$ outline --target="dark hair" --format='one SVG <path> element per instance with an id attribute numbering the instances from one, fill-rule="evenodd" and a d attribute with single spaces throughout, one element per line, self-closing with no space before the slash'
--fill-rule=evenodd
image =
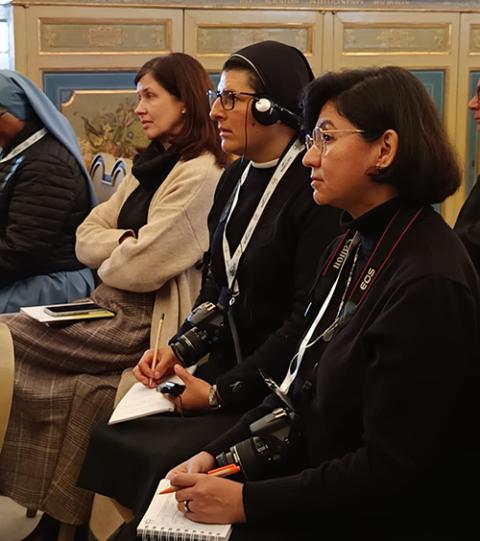
<path id="1" fill-rule="evenodd" d="M 226 155 L 221 148 L 220 139 L 215 124 L 209 117 L 210 108 L 206 94 L 208 90 L 213 90 L 213 85 L 206 71 L 196 59 L 184 53 L 171 53 L 165 56 L 153 58 L 143 65 L 137 73 L 135 79 L 136 85 L 144 75 L 149 74 L 167 91 L 185 104 L 186 111 L 183 128 L 180 134 L 172 138 L 172 143 L 179 148 L 181 159 L 186 160 L 194 158 L 206 151 L 211 152 L 215 157 L 218 164 L 222 166 L 226 164 Z"/>
<path id="2" fill-rule="evenodd" d="M 230 58 L 224 64 L 221 71 L 230 71 L 235 70 L 242 71 L 246 72 L 249 86 L 253 89 L 256 94 L 261 95 L 265 94 L 265 89 L 263 85 L 258 76 L 252 68 L 248 66 L 248 64 L 240 59 Z"/>
<path id="3" fill-rule="evenodd" d="M 401 198 L 415 204 L 428 204 L 440 202 L 456 191 L 462 179 L 456 157 L 435 107 L 423 85 L 411 72 L 399 67 L 389 66 L 378 68 L 327 73 L 313 81 L 306 89 L 304 95 L 304 121 L 306 130 L 311 131 L 315 126 L 320 111 L 327 101 L 331 101 L 338 112 L 365 133 L 361 134 L 367 141 L 374 141 L 389 129 L 396 131 L 399 139 L 397 152 L 390 166 L 371 174 L 372 181 L 393 185 Z"/>

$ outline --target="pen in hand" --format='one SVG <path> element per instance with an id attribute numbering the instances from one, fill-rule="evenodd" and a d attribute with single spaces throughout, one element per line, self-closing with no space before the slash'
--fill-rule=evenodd
<path id="1" fill-rule="evenodd" d="M 166 314 L 162 313 L 158 325 L 156 339 L 154 349 L 154 354 L 151 367 L 152 372 L 155 370 L 157 361 L 158 351 L 160 339 L 161 330 L 164 322 L 165 315 Z M 149 386 L 151 387 L 153 382 L 152 376 L 151 378 L 150 376 L 149 382 Z"/>
<path id="2" fill-rule="evenodd" d="M 206 474 L 217 477 L 225 477 L 240 472 L 241 470 L 239 466 L 231 464 L 229 465 L 210 470 Z M 175 492 L 182 487 L 178 487 L 171 486 L 159 492 L 158 494 L 166 494 Z"/>

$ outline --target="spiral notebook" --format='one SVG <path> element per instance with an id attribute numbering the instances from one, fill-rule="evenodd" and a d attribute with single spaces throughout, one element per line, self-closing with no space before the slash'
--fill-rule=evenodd
<path id="1" fill-rule="evenodd" d="M 169 541 L 227 541 L 231 532 L 231 524 L 205 524 L 193 522 L 185 517 L 177 508 L 177 503 L 174 493 L 159 495 L 160 491 L 170 486 L 170 482 L 166 479 L 162 479 L 159 484 L 155 494 L 146 512 L 137 528 L 137 535 L 141 536 L 142 540 Z"/>

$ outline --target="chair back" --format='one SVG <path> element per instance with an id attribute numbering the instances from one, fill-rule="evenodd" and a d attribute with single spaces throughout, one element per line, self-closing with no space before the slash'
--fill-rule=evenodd
<path id="1" fill-rule="evenodd" d="M 90 168 L 90 173 L 96 194 L 100 203 L 106 201 L 115 191 L 126 175 L 129 174 L 131 167 L 131 161 L 124 158 L 118 158 L 106 153 L 98 153 L 93 159 Z"/>
<path id="2" fill-rule="evenodd" d="M 2 448 L 8 424 L 13 396 L 14 382 L 14 352 L 13 343 L 10 331 L 5 323 L 0 322 L 0 451 Z"/>

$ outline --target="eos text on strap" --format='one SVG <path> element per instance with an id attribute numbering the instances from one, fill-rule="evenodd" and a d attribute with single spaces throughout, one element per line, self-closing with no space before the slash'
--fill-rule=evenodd
<path id="1" fill-rule="evenodd" d="M 423 209 L 400 208 L 390 220 L 376 244 L 359 276 L 349 291 L 350 279 L 353 274 L 356 258 L 353 262 L 337 315 L 332 323 L 316 338 L 312 340 L 313 333 L 321 322 L 334 293 L 345 265 L 360 240 L 357 232 L 349 231 L 342 237 L 327 261 L 321 273 L 319 278 L 333 284 L 324 301 L 317 315 L 302 339 L 297 353 L 291 361 L 287 374 L 280 387 L 282 392 L 286 394 L 298 373 L 306 350 L 321 339 L 326 342 L 332 340 L 338 330 L 347 325 L 365 299 L 371 287 L 391 257 L 401 240 L 420 215 Z"/>

